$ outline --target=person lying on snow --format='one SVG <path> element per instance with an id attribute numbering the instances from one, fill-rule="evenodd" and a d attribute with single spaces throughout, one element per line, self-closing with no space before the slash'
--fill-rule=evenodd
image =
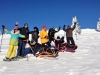
<path id="1" fill-rule="evenodd" d="M 37 52 L 38 52 L 42 51 L 40 50 L 42 46 L 42 45 L 38 43 L 34 40 L 30 40 L 32 41 L 28 41 L 28 45 L 29 44 L 31 49 L 30 52 L 31 53 L 35 56 Z"/>
<path id="2" fill-rule="evenodd" d="M 53 56 L 54 52 L 56 55 L 58 54 L 58 50 L 54 49 L 55 48 L 50 48 L 49 46 L 45 44 L 45 47 L 42 47 L 42 44 L 36 43 L 33 39 L 32 41 L 28 41 L 28 43 L 30 46 L 30 54 L 31 52 L 34 56 L 38 57 L 49 56 Z"/>
<path id="3" fill-rule="evenodd" d="M 16 55 L 16 51 L 18 44 L 18 39 L 19 37 L 24 38 L 25 38 L 25 36 L 21 34 L 20 33 L 16 25 L 14 29 L 15 30 L 9 31 L 8 31 L 6 27 L 3 25 L 2 26 L 2 27 L 6 33 L 10 34 L 11 36 L 10 40 L 10 44 L 8 45 L 10 45 L 8 51 L 6 55 L 6 58 L 2 60 L 7 61 L 12 60 L 16 60 L 15 55 Z"/>
<path id="4" fill-rule="evenodd" d="M 75 43 L 73 37 L 73 30 L 74 30 L 76 26 L 76 22 L 74 22 L 74 26 L 71 28 L 68 24 L 67 29 L 65 27 L 66 25 L 63 26 L 63 29 L 66 33 L 67 42 L 69 45 L 70 46 L 75 46 Z M 71 42 L 71 43 L 70 44 L 70 42 Z"/>
<path id="5" fill-rule="evenodd" d="M 59 27 L 59 29 L 52 27 L 54 28 L 50 28 L 48 32 L 49 40 L 50 44 L 52 40 L 53 42 L 55 38 L 54 39 L 55 33 L 56 33 L 60 31 L 61 27 Z"/>

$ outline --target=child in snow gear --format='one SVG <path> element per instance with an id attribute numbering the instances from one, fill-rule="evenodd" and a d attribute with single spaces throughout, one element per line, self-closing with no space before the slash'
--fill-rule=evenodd
<path id="1" fill-rule="evenodd" d="M 74 30 L 76 26 L 76 22 L 75 21 L 73 28 L 72 28 L 69 26 L 68 25 L 66 30 L 65 25 L 63 26 L 63 30 L 66 32 L 66 36 L 68 44 L 72 45 L 76 45 L 75 44 L 73 37 L 73 30 Z M 70 42 L 71 40 L 71 44 Z"/>
<path id="2" fill-rule="evenodd" d="M 20 34 L 20 33 L 17 27 L 13 28 L 15 29 L 11 31 L 6 30 L 8 29 L 4 27 L 6 26 L 2 25 L 2 27 L 6 33 L 10 34 L 11 36 L 10 40 L 10 44 L 8 45 L 10 45 L 6 56 L 6 60 L 5 58 L 4 61 L 12 59 L 13 61 L 15 59 L 16 51 L 18 44 L 18 39 L 19 37 L 24 38 L 25 38 L 25 36 Z"/>
<path id="3" fill-rule="evenodd" d="M 29 33 L 28 24 L 26 23 L 25 22 L 24 27 L 20 28 L 19 29 L 20 33 L 26 37 L 24 38 L 19 38 L 19 40 L 17 52 L 17 57 L 22 57 L 22 58 L 26 57 L 25 54 L 25 46 L 27 42 L 25 41 L 29 39 Z"/>
<path id="4" fill-rule="evenodd" d="M 58 30 L 56 29 L 58 28 L 50 28 L 48 32 L 49 40 L 50 44 L 52 40 L 53 42 L 55 38 L 55 36 L 54 38 L 55 34 L 55 33 L 59 32 L 61 28 L 60 26 Z"/>
<path id="5" fill-rule="evenodd" d="M 34 31 L 31 31 L 30 34 L 32 34 L 32 40 L 33 40 L 37 43 L 38 43 L 39 33 L 39 29 L 36 27 L 34 27 Z"/>

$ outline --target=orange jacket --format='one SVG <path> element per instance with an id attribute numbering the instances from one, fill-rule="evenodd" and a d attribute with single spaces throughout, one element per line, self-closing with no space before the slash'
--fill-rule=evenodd
<path id="1" fill-rule="evenodd" d="M 40 34 L 41 44 L 46 43 L 50 40 L 44 37 L 47 36 L 48 36 L 48 32 L 43 29 L 40 31 Z"/>

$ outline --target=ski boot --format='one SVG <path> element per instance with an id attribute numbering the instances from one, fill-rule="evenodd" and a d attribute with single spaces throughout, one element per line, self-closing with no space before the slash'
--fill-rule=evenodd
<path id="1" fill-rule="evenodd" d="M 5 59 L 2 60 L 4 61 L 10 61 L 10 59 L 9 58 L 5 58 Z"/>

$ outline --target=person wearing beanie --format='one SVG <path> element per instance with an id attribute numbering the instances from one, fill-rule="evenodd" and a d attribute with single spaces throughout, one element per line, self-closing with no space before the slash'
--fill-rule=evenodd
<path id="1" fill-rule="evenodd" d="M 76 26 L 76 22 L 74 22 L 74 26 L 71 28 L 68 24 L 67 29 L 65 27 L 66 25 L 63 26 L 63 29 L 66 33 L 66 39 L 68 44 L 70 45 L 74 45 L 75 47 L 75 43 L 73 37 L 73 30 L 74 30 Z M 70 42 L 71 42 L 71 43 L 70 44 Z"/>
<path id="2" fill-rule="evenodd" d="M 45 24 L 40 32 L 40 37 L 42 46 L 44 47 L 46 43 L 49 47 L 51 46 L 49 42 L 49 40 L 48 33 L 46 29 L 47 27 L 46 28 Z"/>
<path id="3" fill-rule="evenodd" d="M 11 35 L 9 46 L 8 53 L 7 51 L 6 58 L 2 60 L 5 60 L 3 61 L 16 60 L 15 56 L 16 58 L 16 51 L 18 44 L 18 38 L 20 37 L 21 38 L 25 38 L 25 36 L 21 34 L 20 33 L 17 26 L 15 26 L 14 30 L 10 31 L 8 31 L 6 27 L 3 25 L 2 26 L 2 27 L 6 33 Z"/>
<path id="4" fill-rule="evenodd" d="M 29 28 L 28 30 L 29 26 L 28 28 L 28 23 L 26 23 L 25 22 L 24 27 L 19 28 L 20 34 L 24 35 L 26 37 L 24 38 L 19 38 L 19 42 L 17 51 L 17 55 L 18 59 L 19 57 L 23 58 L 26 57 L 25 54 L 25 47 L 27 42 L 25 41 L 28 41 L 29 37 Z"/>
<path id="5" fill-rule="evenodd" d="M 30 32 L 30 33 L 32 36 L 31 42 L 32 41 L 34 40 L 37 44 L 38 43 L 39 33 L 39 29 L 36 27 L 33 28 L 33 31 Z"/>

